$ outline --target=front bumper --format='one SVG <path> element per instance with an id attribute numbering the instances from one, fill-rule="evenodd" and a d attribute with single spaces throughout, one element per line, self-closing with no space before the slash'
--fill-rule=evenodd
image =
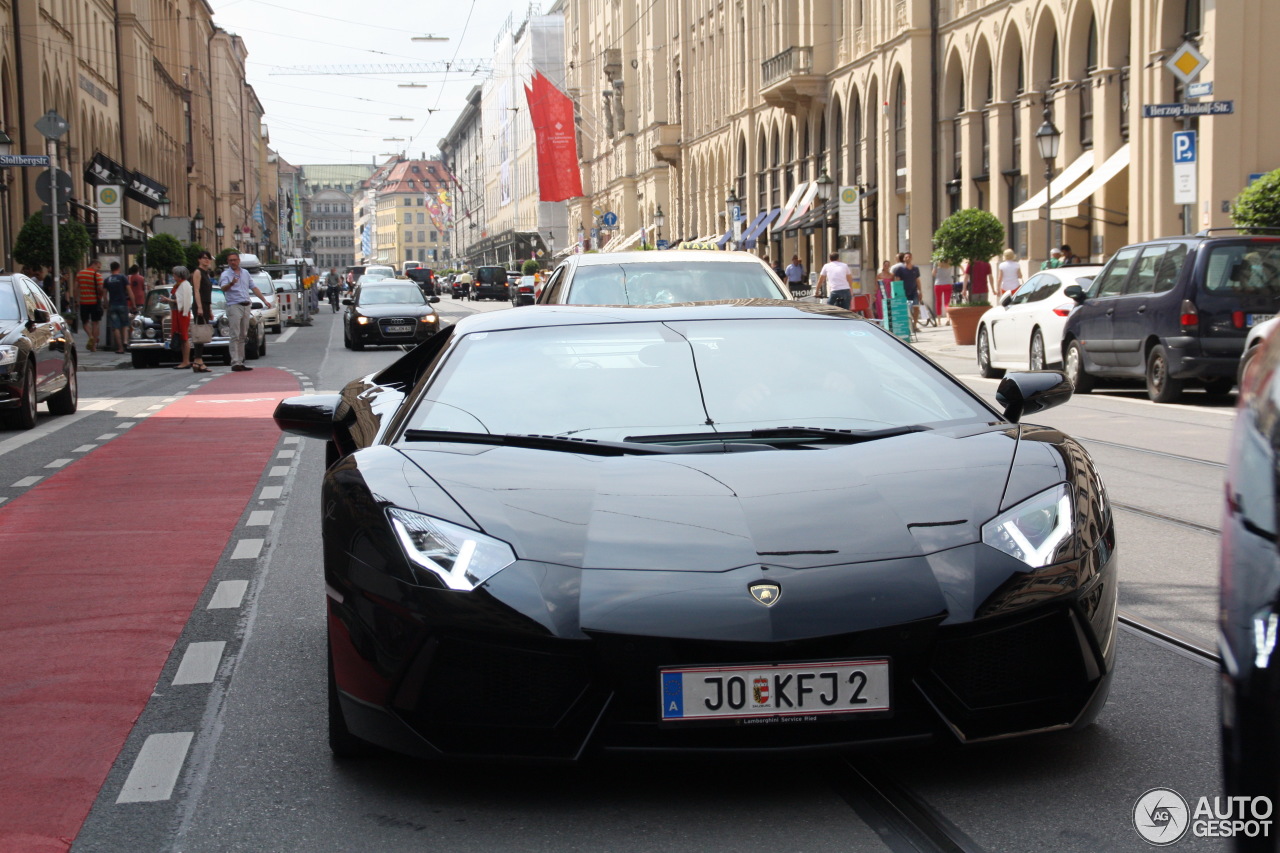
<path id="1" fill-rule="evenodd" d="M 592 619 L 587 602 L 567 618 L 559 607 L 537 612 L 538 586 L 564 588 L 578 571 L 521 562 L 494 577 L 505 581 L 465 595 L 398 583 L 345 551 L 340 571 L 333 572 L 331 543 L 327 542 L 330 649 L 346 724 L 359 737 L 397 751 L 424 757 L 487 757 L 571 760 L 604 753 L 788 752 L 933 741 L 974 742 L 1084 725 L 1093 719 L 1107 696 L 1114 659 L 1117 563 L 1112 542 L 1078 561 L 1010 577 L 982 599 L 977 618 L 955 622 L 945 611 L 843 631 L 762 641 L 718 638 L 686 621 L 687 634 L 707 633 L 703 638 L 646 635 L 636 602 L 619 602 L 612 630 L 576 626 Z M 769 719 L 747 723 L 659 722 L 659 667 L 853 660 L 870 657 L 890 659 L 893 711 L 865 717 Z M 804 569 L 783 582 L 793 600 L 803 595 Z M 829 611 L 810 621 L 829 626 L 839 619 Z M 954 550 L 980 549 L 996 554 L 980 543 Z M 794 611 L 793 625 L 809 621 Z"/>
<path id="2" fill-rule="evenodd" d="M 363 325 L 353 324 L 353 339 L 367 345 L 394 345 L 410 343 L 418 343 L 429 338 L 437 332 L 440 322 L 425 322 L 415 319 L 413 323 L 413 331 L 406 333 L 393 333 L 386 331 L 385 327 L 389 325 L 408 325 L 407 323 L 397 324 L 388 324 L 378 320 Z"/>

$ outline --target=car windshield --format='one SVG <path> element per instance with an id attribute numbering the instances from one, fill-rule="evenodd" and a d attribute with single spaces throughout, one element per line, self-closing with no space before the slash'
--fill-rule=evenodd
<path id="1" fill-rule="evenodd" d="M 1270 241 L 1257 241 L 1252 243 L 1219 246 L 1210 250 L 1204 286 L 1211 292 L 1226 293 L 1261 293 L 1273 296 L 1280 296 L 1280 242 Z"/>
<path id="2" fill-rule="evenodd" d="M 257 286 L 264 294 L 269 296 L 275 292 L 275 286 L 273 281 L 267 273 L 253 273 L 251 276 L 252 283 Z"/>
<path id="3" fill-rule="evenodd" d="M 882 332 L 856 320 L 817 317 L 790 319 L 746 319 L 624 323 L 544 327 L 475 333 L 462 337 L 428 387 L 407 426 L 420 429 L 501 434 L 571 436 L 608 441 L 663 434 L 706 434 L 778 427 L 799 427 L 864 430 L 991 419 L 993 415 L 944 375 Z"/>
<path id="4" fill-rule="evenodd" d="M 213 309 L 225 309 L 227 296 L 220 288 L 213 288 L 211 295 L 212 297 L 211 301 Z"/>
<path id="5" fill-rule="evenodd" d="M 681 260 L 657 263 L 580 265 L 574 275 L 567 300 L 569 304 L 592 305 L 635 305 L 754 298 L 779 299 L 786 297 L 763 267 L 755 264 Z"/>
<path id="6" fill-rule="evenodd" d="M 148 292 L 144 313 L 153 314 L 169 309 L 168 303 L 162 303 L 160 299 L 168 297 L 170 291 L 167 287 L 162 289 L 155 289 Z M 222 294 L 221 290 L 214 288 L 214 294 Z"/>
<path id="7" fill-rule="evenodd" d="M 402 304 L 408 303 L 418 305 L 426 303 L 420 289 L 416 285 L 388 285 L 365 287 L 361 289 L 357 305 Z"/>
<path id="8" fill-rule="evenodd" d="M 16 295 L 13 287 L 7 283 L 0 283 L 0 320 L 15 320 L 20 319 L 19 307 Z"/>

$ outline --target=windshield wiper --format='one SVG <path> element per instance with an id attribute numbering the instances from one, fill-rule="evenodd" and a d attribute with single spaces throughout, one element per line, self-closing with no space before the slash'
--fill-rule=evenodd
<path id="1" fill-rule="evenodd" d="M 623 440 L 630 443 L 653 443 L 658 444 L 688 442 L 758 442 L 769 444 L 778 441 L 800 440 L 799 443 L 811 444 L 816 442 L 846 444 L 853 444 L 930 430 L 926 425 L 906 425 L 872 430 L 852 430 L 829 428 L 794 426 L 711 433 L 697 433 L 658 435 L 628 436 Z"/>
<path id="2" fill-rule="evenodd" d="M 657 447 L 626 443 L 597 441 L 592 439 L 545 435 L 505 434 L 496 434 L 424 429 L 407 429 L 403 435 L 406 440 L 516 447 L 582 453 L 601 456 L 654 455 L 689 452 L 688 448 Z"/>

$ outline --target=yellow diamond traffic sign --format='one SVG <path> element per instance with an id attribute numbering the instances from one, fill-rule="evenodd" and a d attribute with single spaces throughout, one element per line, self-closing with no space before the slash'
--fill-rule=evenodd
<path id="1" fill-rule="evenodd" d="M 1185 85 L 1190 84 L 1203 71 L 1209 61 L 1191 42 L 1184 42 L 1172 55 L 1165 66 Z"/>

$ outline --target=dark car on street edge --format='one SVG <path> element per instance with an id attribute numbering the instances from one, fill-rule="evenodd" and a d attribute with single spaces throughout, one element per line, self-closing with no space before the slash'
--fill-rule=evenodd
<path id="1" fill-rule="evenodd" d="M 509 279 L 507 270 L 500 266 L 479 266 L 473 274 L 474 282 L 468 298 L 475 300 L 492 299 L 504 301 L 510 300 L 511 285 Z"/>
<path id="2" fill-rule="evenodd" d="M 439 326 L 439 317 L 431 305 L 440 301 L 438 296 L 425 296 L 419 286 L 412 281 L 391 279 L 360 285 L 351 296 L 341 300 L 347 307 L 344 317 L 344 344 L 348 349 L 361 350 L 367 345 L 415 344 L 434 335 Z"/>
<path id="3" fill-rule="evenodd" d="M 1120 248 L 1086 291 L 1074 284 L 1063 292 L 1079 304 L 1064 324 L 1062 350 L 1066 371 L 1079 394 L 1091 391 L 1098 377 L 1145 379 L 1149 399 L 1163 403 L 1178 401 L 1188 382 L 1199 384 L 1209 395 L 1227 395 L 1234 385 L 1249 328 L 1276 315 L 1280 306 L 1280 236 L 1252 236 L 1233 229 L 1211 229 L 1192 236 L 1171 237 Z"/>
<path id="4" fill-rule="evenodd" d="M 996 410 L 920 354 L 872 324 L 830 306 L 778 301 L 646 307 L 539 306 L 466 316 L 377 373 L 351 383 L 339 394 L 284 399 L 274 415 L 284 431 L 325 439 L 327 462 L 320 503 L 328 618 L 330 745 L 338 756 L 359 755 L 374 744 L 414 755 L 571 760 L 602 754 L 787 751 L 942 741 L 967 743 L 1087 726 L 1105 704 L 1115 659 L 1117 558 L 1111 506 L 1086 449 L 1058 430 L 1023 424 L 1021 418 L 1069 399 L 1072 389 L 1062 372 L 1010 373 L 999 386 Z"/>
<path id="5" fill-rule="evenodd" d="M 77 353 L 71 328 L 38 284 L 26 276 L 14 273 L 0 276 L 0 420 L 8 428 L 31 429 L 36 425 L 38 403 L 46 402 L 51 413 L 57 415 L 74 414 L 78 405 Z"/>

